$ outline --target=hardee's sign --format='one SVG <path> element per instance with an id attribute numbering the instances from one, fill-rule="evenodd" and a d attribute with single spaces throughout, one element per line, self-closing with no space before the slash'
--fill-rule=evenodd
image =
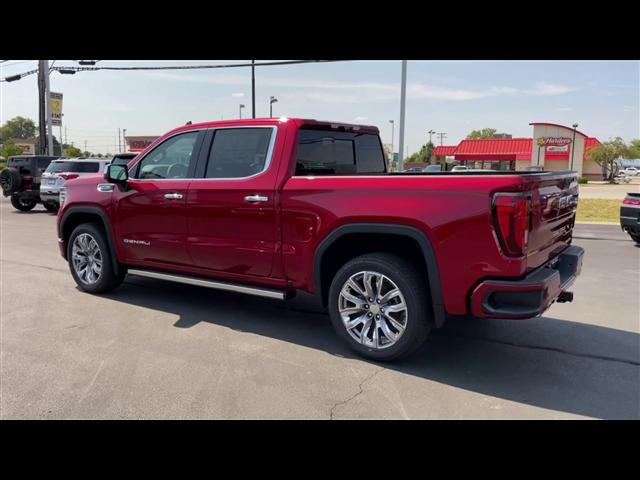
<path id="1" fill-rule="evenodd" d="M 570 144 L 572 141 L 572 139 L 567 137 L 541 137 L 537 139 L 538 146 L 562 146 Z"/>

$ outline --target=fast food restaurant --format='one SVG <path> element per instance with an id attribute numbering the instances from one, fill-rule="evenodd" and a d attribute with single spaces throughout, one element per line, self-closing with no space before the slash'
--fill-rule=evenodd
<path id="1" fill-rule="evenodd" d="M 532 122 L 533 136 L 529 138 L 509 138 L 465 139 L 455 146 L 437 146 L 433 154 L 437 160 L 449 164 L 465 165 L 469 168 L 500 170 L 523 170 L 531 166 L 537 166 L 547 170 L 574 170 L 590 180 L 598 180 L 602 178 L 601 167 L 586 157 L 589 149 L 599 144 L 599 140 L 569 126 L 543 122 Z"/>

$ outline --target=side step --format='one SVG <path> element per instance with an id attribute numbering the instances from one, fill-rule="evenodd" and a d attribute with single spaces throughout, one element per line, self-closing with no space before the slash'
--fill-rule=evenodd
<path id="1" fill-rule="evenodd" d="M 284 300 L 288 297 L 288 292 L 284 291 L 229 283 L 181 275 L 171 274 L 161 272 L 133 269 L 128 269 L 128 274 L 145 277 L 204 287 L 220 290 L 229 291 L 280 300 Z"/>

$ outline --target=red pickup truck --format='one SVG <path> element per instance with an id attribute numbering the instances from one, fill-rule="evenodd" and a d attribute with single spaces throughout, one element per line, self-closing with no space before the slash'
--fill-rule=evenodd
<path id="1" fill-rule="evenodd" d="M 127 165 L 110 165 L 104 177 L 94 176 L 71 180 L 61 194 L 58 221 L 59 247 L 79 288 L 96 294 L 116 288 L 127 274 L 143 276 L 284 300 L 304 291 L 313 295 L 327 308 L 336 331 L 358 353 L 374 360 L 391 360 L 410 353 L 423 343 L 432 327 L 441 327 L 447 318 L 463 317 L 524 319 L 542 314 L 553 302 L 572 301 L 572 293 L 567 290 L 581 270 L 583 248 L 571 245 L 578 194 L 576 172 L 470 172 L 389 173 L 377 127 L 290 118 L 210 122 L 183 126 L 163 135 Z"/>

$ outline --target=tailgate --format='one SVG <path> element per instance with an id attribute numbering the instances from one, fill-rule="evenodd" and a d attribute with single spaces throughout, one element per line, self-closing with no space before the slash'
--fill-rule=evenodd
<path id="1" fill-rule="evenodd" d="M 531 194 L 531 229 L 529 233 L 527 252 L 527 268 L 536 268 L 555 256 L 571 243 L 572 234 L 578 201 L 578 190 L 577 175 L 573 172 L 563 172 L 529 177 L 530 182 L 527 187 Z"/>

